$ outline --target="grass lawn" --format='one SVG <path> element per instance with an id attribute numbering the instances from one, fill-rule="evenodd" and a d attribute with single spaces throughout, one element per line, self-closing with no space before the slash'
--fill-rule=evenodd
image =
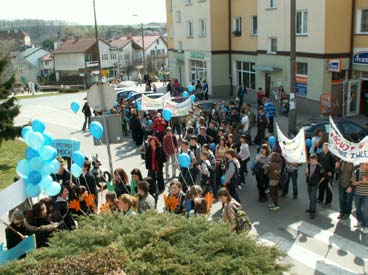
<path id="1" fill-rule="evenodd" d="M 3 142 L 0 146 L 0 190 L 4 188 L 13 183 L 13 179 L 16 175 L 16 171 L 15 169 L 18 161 L 25 158 L 25 149 L 28 147 L 25 143 L 19 140 L 8 140 Z"/>

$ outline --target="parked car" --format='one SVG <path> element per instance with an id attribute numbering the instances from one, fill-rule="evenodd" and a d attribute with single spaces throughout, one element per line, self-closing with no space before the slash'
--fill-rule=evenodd
<path id="1" fill-rule="evenodd" d="M 334 121 L 337 127 L 345 138 L 349 138 L 351 134 L 355 133 L 358 137 L 360 141 L 361 140 L 368 135 L 368 129 L 354 122 L 347 119 L 339 118 L 333 118 Z M 314 133 L 316 129 L 320 128 L 325 132 L 330 132 L 330 125 L 329 118 L 313 118 L 306 121 L 297 124 L 297 128 L 293 133 L 294 137 L 302 127 L 304 127 L 305 133 L 306 138 L 312 138 Z"/>
<path id="2" fill-rule="evenodd" d="M 122 90 L 118 90 L 116 91 L 117 101 L 126 99 L 130 96 L 135 96 L 133 95 L 138 94 L 137 92 L 130 89 L 124 89 Z"/>
<path id="3" fill-rule="evenodd" d="M 119 84 L 117 84 L 116 88 L 128 88 L 135 87 L 137 86 L 137 82 L 133 81 L 124 81 L 120 82 Z"/>
<path id="4" fill-rule="evenodd" d="M 199 106 L 205 116 L 206 116 L 210 113 L 211 109 L 211 107 L 219 102 L 220 102 L 224 101 L 222 100 L 217 99 L 219 100 L 211 99 L 213 100 L 204 100 L 196 101 L 195 104 Z"/>

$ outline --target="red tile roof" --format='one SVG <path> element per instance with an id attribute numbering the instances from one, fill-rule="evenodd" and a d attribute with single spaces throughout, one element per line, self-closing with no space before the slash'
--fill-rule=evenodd
<path id="1" fill-rule="evenodd" d="M 43 61 L 49 61 L 53 59 L 52 56 L 52 55 L 53 54 L 49 53 L 47 54 L 43 56 L 42 56 L 40 60 Z"/>
<path id="2" fill-rule="evenodd" d="M 113 39 L 110 43 L 111 46 L 119 48 L 123 48 L 131 41 L 127 39 L 119 38 L 121 39 L 114 40 Z"/>
<path id="3" fill-rule="evenodd" d="M 144 38 L 144 45 L 145 49 L 149 48 L 156 40 L 161 38 L 161 36 L 157 35 L 145 35 Z M 129 36 L 127 37 L 122 37 L 118 40 L 124 40 L 131 39 L 142 48 L 142 36 Z"/>
<path id="4" fill-rule="evenodd" d="M 14 32 L 16 31 L 0 31 L 0 40 L 24 40 L 24 39 L 28 34 L 24 32 L 20 31 Z"/>
<path id="5" fill-rule="evenodd" d="M 60 46 L 60 47 L 53 52 L 54 54 L 67 53 L 81 53 L 85 52 L 89 49 L 96 43 L 96 39 L 94 38 L 81 38 L 72 40 L 74 39 L 67 40 L 63 43 Z"/>

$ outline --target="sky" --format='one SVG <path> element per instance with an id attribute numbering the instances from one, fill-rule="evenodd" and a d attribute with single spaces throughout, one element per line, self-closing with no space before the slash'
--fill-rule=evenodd
<path id="1" fill-rule="evenodd" d="M 0 19 L 5 19 L 9 20 L 16 19 L 31 19 L 60 20 L 85 25 L 91 25 L 94 23 L 93 14 L 93 0 L 4 0 L 0 0 Z M 122 25 L 153 22 L 166 22 L 166 11 L 165 0 L 95 0 L 96 4 L 97 19 L 98 25 Z M 139 16 L 132 16 L 136 14 Z"/>

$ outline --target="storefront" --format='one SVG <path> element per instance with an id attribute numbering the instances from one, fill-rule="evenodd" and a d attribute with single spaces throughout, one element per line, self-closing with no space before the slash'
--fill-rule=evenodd
<path id="1" fill-rule="evenodd" d="M 194 82 L 208 80 L 208 54 L 204 52 L 189 52 L 187 53 L 186 54 L 186 59 L 188 63 L 188 82 Z"/>
<path id="2" fill-rule="evenodd" d="M 364 114 L 368 116 L 368 48 L 355 48 L 353 58 L 353 80 L 349 81 L 347 89 L 347 105 L 348 111 L 353 110 L 352 115 Z"/>

